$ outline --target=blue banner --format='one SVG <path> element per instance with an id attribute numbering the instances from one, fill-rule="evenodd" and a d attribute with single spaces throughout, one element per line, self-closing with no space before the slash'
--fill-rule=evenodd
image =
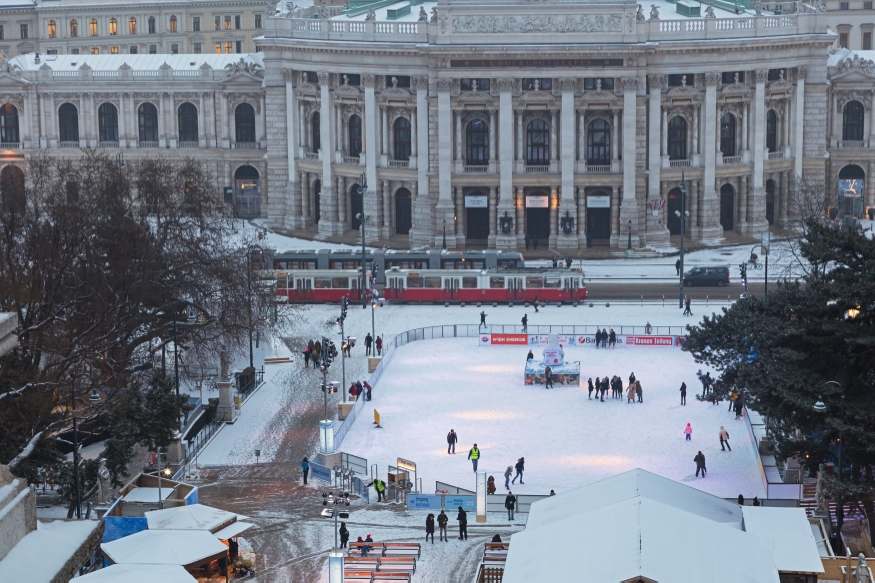
<path id="1" fill-rule="evenodd" d="M 476 496 L 468 495 L 445 495 L 445 508 L 449 510 L 457 510 L 460 505 L 465 511 L 476 511 Z"/>
<path id="2" fill-rule="evenodd" d="M 310 477 L 326 482 L 331 483 L 331 471 L 326 467 L 315 463 L 311 461 L 309 465 L 310 469 Z"/>
<path id="3" fill-rule="evenodd" d="M 441 510 L 442 506 L 442 496 L 438 495 L 408 495 L 408 510 Z"/>

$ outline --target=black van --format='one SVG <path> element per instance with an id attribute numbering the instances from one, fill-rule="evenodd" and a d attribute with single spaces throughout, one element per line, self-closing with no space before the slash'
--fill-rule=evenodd
<path id="1" fill-rule="evenodd" d="M 722 287 L 730 282 L 729 266 L 700 266 L 691 269 L 684 274 L 683 281 L 685 286 L 691 286 L 695 285 L 704 286 L 715 286 Z"/>

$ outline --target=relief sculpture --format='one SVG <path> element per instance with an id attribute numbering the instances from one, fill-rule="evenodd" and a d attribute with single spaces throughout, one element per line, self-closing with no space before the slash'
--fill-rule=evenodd
<path id="1" fill-rule="evenodd" d="M 619 14 L 606 15 L 556 16 L 552 15 L 542 16 L 458 16 L 453 18 L 453 33 L 579 33 L 602 32 L 622 32 L 622 20 Z"/>

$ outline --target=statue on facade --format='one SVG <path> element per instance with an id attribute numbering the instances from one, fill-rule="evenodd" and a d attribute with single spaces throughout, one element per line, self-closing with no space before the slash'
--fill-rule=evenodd
<path id="1" fill-rule="evenodd" d="M 708 4 L 708 5 L 705 12 L 705 18 L 716 18 L 716 16 L 714 12 L 714 9 L 712 4 Z"/>
<path id="2" fill-rule="evenodd" d="M 97 472 L 98 476 L 98 504 L 103 505 L 111 503 L 113 494 L 110 479 L 110 472 L 106 467 L 105 460 L 101 459 L 99 463 L 99 467 Z"/>
<path id="3" fill-rule="evenodd" d="M 637 5 L 636 20 L 640 22 L 647 20 L 644 14 L 642 5 L 639 4 Z"/>
<path id="4" fill-rule="evenodd" d="M 686 75 L 682 75 L 681 80 L 681 87 L 686 87 L 687 85 L 687 77 Z"/>
<path id="5" fill-rule="evenodd" d="M 423 6 L 420 6 L 420 8 L 418 20 L 420 22 L 427 22 L 428 20 L 428 15 Z"/>
<path id="6" fill-rule="evenodd" d="M 865 556 L 862 552 L 858 556 L 858 563 L 855 570 L 854 583 L 871 583 L 871 579 Z"/>
<path id="7" fill-rule="evenodd" d="M 324 0 L 323 1 L 319 9 L 320 11 L 320 16 L 323 20 L 328 18 L 328 14 L 327 7 L 324 1 Z"/>
<path id="8" fill-rule="evenodd" d="M 374 21 L 376 20 L 376 16 L 375 11 L 371 8 L 370 8 L 367 13 L 366 18 L 365 16 L 365 21 Z"/>
<path id="9" fill-rule="evenodd" d="M 220 363 L 220 380 L 229 380 L 229 360 L 227 352 L 224 350 L 222 350 L 219 355 Z"/>
<path id="10" fill-rule="evenodd" d="M 391 82 L 392 88 L 397 88 L 398 84 L 398 80 L 397 77 L 393 76 L 391 79 Z"/>
<path id="11" fill-rule="evenodd" d="M 825 463 L 819 464 L 816 486 L 815 498 L 816 504 L 815 511 L 818 513 L 827 513 L 827 508 L 824 481 L 826 474 Z"/>
<path id="12" fill-rule="evenodd" d="M 431 11 L 431 15 L 430 22 L 435 23 L 437 22 L 438 16 L 438 12 L 437 7 L 433 7 Z"/>
<path id="13" fill-rule="evenodd" d="M 349 78 L 347 74 L 345 74 L 342 76 L 343 84 L 344 86 L 348 86 L 349 82 Z"/>
<path id="14" fill-rule="evenodd" d="M 817 12 L 824 13 L 828 10 L 826 10 L 826 5 L 824 1 L 825 0 L 819 0 L 818 4 L 817 5 Z"/>
<path id="15" fill-rule="evenodd" d="M 762 14 L 762 6 L 760 2 L 756 2 L 754 6 L 756 16 L 761 16 Z"/>
<path id="16" fill-rule="evenodd" d="M 650 16 L 650 20 L 658 20 L 660 19 L 659 14 L 659 10 L 657 6 L 655 5 L 651 5 Z"/>

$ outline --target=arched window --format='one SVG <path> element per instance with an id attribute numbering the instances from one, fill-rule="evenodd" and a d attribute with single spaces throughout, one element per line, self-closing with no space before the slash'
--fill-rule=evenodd
<path id="1" fill-rule="evenodd" d="M 845 141 L 860 141 L 864 139 L 864 122 L 865 114 L 864 109 L 861 103 L 857 101 L 850 101 L 844 106 L 843 113 L 843 135 L 842 139 Z"/>
<path id="2" fill-rule="evenodd" d="M 767 112 L 766 127 L 766 147 L 768 152 L 774 152 L 777 147 L 777 116 L 774 110 L 770 110 Z"/>
<path id="3" fill-rule="evenodd" d="M 118 116 L 116 107 L 110 103 L 102 103 L 98 109 L 99 140 L 101 143 L 110 142 L 118 142 Z"/>
<path id="4" fill-rule="evenodd" d="M 177 31 L 177 20 L 176 16 L 171 16 L 169 22 L 169 32 L 174 33 L 178 32 Z"/>
<path id="5" fill-rule="evenodd" d="M 117 35 L 117 21 L 115 18 L 111 18 L 109 22 L 109 34 L 112 35 Z"/>
<path id="6" fill-rule="evenodd" d="M 608 165 L 611 163 L 610 142 L 611 137 L 610 126 L 607 121 L 600 119 L 595 119 L 589 125 L 586 133 L 587 145 L 586 160 L 588 164 L 595 165 Z"/>
<path id="7" fill-rule="evenodd" d="M 26 207 L 26 202 L 24 184 L 24 174 L 21 169 L 13 165 L 7 165 L 0 172 L 0 206 L 6 211 L 10 211 L 16 213 L 23 213 Z"/>
<path id="8" fill-rule="evenodd" d="M 178 110 L 179 142 L 198 142 L 198 115 L 197 108 L 191 103 L 183 103 Z"/>
<path id="9" fill-rule="evenodd" d="M 311 146 L 312 152 L 318 152 L 321 148 L 321 133 L 320 129 L 321 115 L 319 111 L 315 111 L 311 117 Z"/>
<path id="10" fill-rule="evenodd" d="M 11 104 L 5 104 L 0 109 L 0 142 L 5 143 L 19 143 L 19 121 L 17 108 Z"/>
<path id="11" fill-rule="evenodd" d="M 50 39 L 56 38 L 57 34 L 56 24 L 54 20 L 50 20 L 47 25 L 47 34 Z"/>
<path id="12" fill-rule="evenodd" d="M 98 26 L 97 19 L 93 18 L 91 18 L 89 24 L 89 32 L 90 36 L 97 36 L 98 34 Z"/>
<path id="13" fill-rule="evenodd" d="M 151 34 L 155 34 L 156 32 L 156 21 L 154 17 L 150 16 L 148 20 L 148 33 Z"/>
<path id="14" fill-rule="evenodd" d="M 243 103 L 238 105 L 235 111 L 235 121 L 236 143 L 253 143 L 256 141 L 255 130 L 255 114 L 254 109 L 249 103 Z"/>
<path id="15" fill-rule="evenodd" d="M 681 116 L 675 116 L 669 121 L 668 128 L 668 155 L 670 160 L 687 160 L 687 121 Z"/>
<path id="16" fill-rule="evenodd" d="M 142 103 L 138 109 L 139 135 L 139 142 L 158 142 L 158 114 L 156 106 L 150 103 Z"/>
<path id="17" fill-rule="evenodd" d="M 77 108 L 73 104 L 67 103 L 63 103 L 58 110 L 59 130 L 60 141 L 70 143 L 79 141 L 78 114 Z"/>
<path id="18" fill-rule="evenodd" d="M 236 216 L 246 218 L 253 218 L 259 216 L 260 212 L 260 199 L 259 180 L 260 176 L 257 170 L 253 166 L 245 165 L 237 169 L 234 176 L 235 182 Z"/>
<path id="19" fill-rule="evenodd" d="M 539 119 L 535 119 L 528 124 L 527 139 L 527 155 L 526 159 L 528 165 L 544 165 L 549 164 L 549 150 L 550 146 L 549 139 L 549 125 L 543 120 Z"/>
<path id="20" fill-rule="evenodd" d="M 129 34 L 133 35 L 137 34 L 137 25 L 136 18 L 132 16 L 129 20 Z"/>
<path id="21" fill-rule="evenodd" d="M 394 159 L 402 161 L 409 160 L 411 153 L 411 136 L 410 123 L 408 119 L 404 117 L 398 117 L 393 124 L 394 152 Z"/>
<path id="22" fill-rule="evenodd" d="M 483 166 L 488 165 L 489 155 L 489 129 L 486 122 L 479 119 L 475 119 L 468 123 L 466 129 L 466 164 L 474 166 Z"/>
<path id="23" fill-rule="evenodd" d="M 731 157 L 736 155 L 736 124 L 735 117 L 731 114 L 726 113 L 721 117 L 720 130 L 720 145 L 723 157 Z"/>
<path id="24" fill-rule="evenodd" d="M 351 157 L 358 157 L 362 150 L 362 124 L 360 116 L 356 115 L 351 115 L 348 121 L 348 135 L 349 151 L 348 155 Z"/>
<path id="25" fill-rule="evenodd" d="M 70 22 L 70 37 L 77 37 L 78 35 L 78 23 L 76 19 L 72 19 Z"/>

